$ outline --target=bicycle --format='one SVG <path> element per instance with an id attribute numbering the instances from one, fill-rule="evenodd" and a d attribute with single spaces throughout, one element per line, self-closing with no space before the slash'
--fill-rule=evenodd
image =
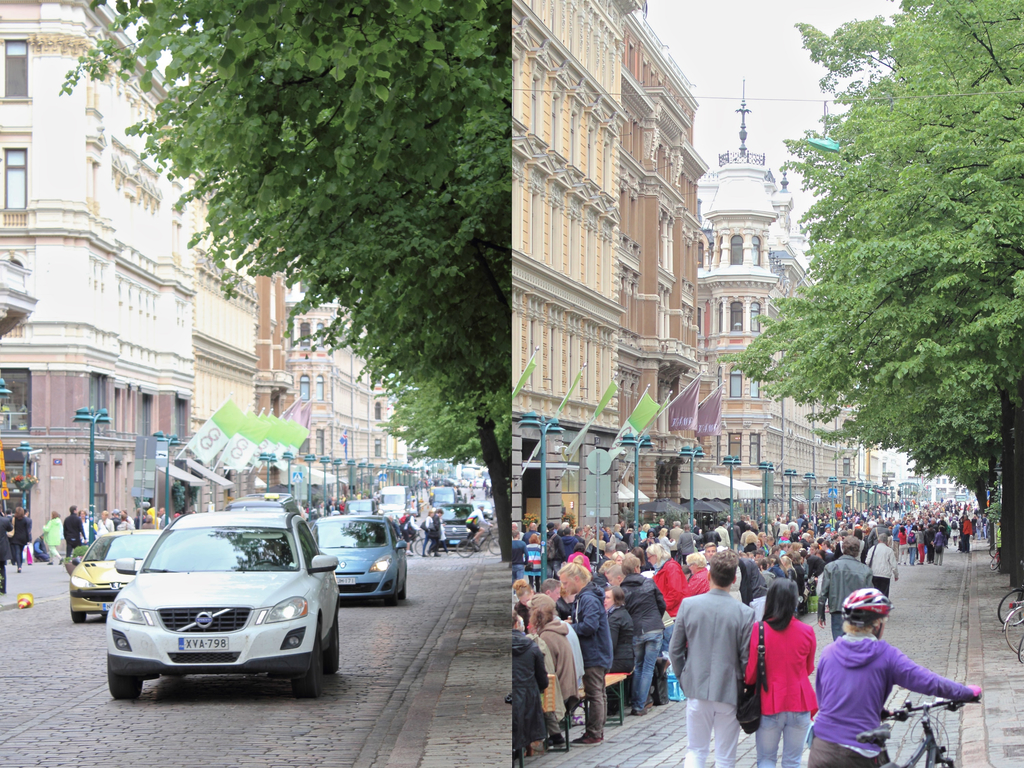
<path id="1" fill-rule="evenodd" d="M 880 768 L 908 768 L 917 764 L 921 758 L 925 757 L 925 767 L 944 766 L 948 768 L 954 768 L 954 760 L 946 756 L 946 747 L 939 744 L 932 724 L 931 710 L 939 707 L 954 712 L 966 704 L 981 701 L 979 697 L 966 701 L 954 701 L 943 699 L 914 707 L 908 699 L 901 708 L 894 711 L 883 710 L 882 720 L 906 721 L 913 713 L 922 712 L 921 724 L 923 732 L 921 740 L 913 754 L 907 762 L 901 764 L 891 760 Z M 891 736 L 891 726 L 883 725 L 878 728 L 857 735 L 857 741 L 866 744 L 873 744 L 885 751 L 885 743 Z"/>
<path id="2" fill-rule="evenodd" d="M 1024 602 L 1011 602 L 1012 607 L 1009 611 L 1003 625 L 1003 630 L 1004 638 L 1011 650 L 1017 652 L 1019 658 L 1021 644 L 1024 639 Z"/>
<path id="3" fill-rule="evenodd" d="M 1000 624 L 1005 624 L 1007 615 L 1016 606 L 1024 602 L 1024 584 L 1009 591 L 1001 600 L 997 609 L 997 616 Z M 1024 566 L 1024 560 L 1021 565 Z"/>
<path id="4" fill-rule="evenodd" d="M 486 550 L 489 554 L 494 555 L 500 554 L 500 546 L 497 538 L 493 532 L 493 528 L 489 528 L 487 532 L 478 545 L 473 539 L 471 535 L 459 542 L 456 548 L 456 552 L 463 557 L 468 557 L 475 553 Z"/>
<path id="5" fill-rule="evenodd" d="M 990 570 L 995 571 L 999 571 L 1001 564 L 1000 557 L 1000 553 L 999 549 L 994 549 L 990 554 Z"/>

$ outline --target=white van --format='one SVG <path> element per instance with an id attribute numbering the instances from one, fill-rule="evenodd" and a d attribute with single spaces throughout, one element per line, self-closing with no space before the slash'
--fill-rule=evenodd
<path id="1" fill-rule="evenodd" d="M 380 514 L 393 513 L 403 514 L 410 509 L 412 501 L 412 496 L 408 487 L 404 486 L 390 486 L 381 488 L 379 492 L 380 496 L 379 511 Z"/>

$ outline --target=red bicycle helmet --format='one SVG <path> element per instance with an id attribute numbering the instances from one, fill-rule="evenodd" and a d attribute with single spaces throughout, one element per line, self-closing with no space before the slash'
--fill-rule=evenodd
<path id="1" fill-rule="evenodd" d="M 888 616 L 893 606 L 891 601 L 880 590 L 873 588 L 864 588 L 855 591 L 848 596 L 843 604 L 843 612 L 845 620 L 857 625 L 862 625 L 872 622 L 878 618 Z"/>

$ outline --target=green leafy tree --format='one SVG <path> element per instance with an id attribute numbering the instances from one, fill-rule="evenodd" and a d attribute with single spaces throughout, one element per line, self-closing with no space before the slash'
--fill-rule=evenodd
<path id="1" fill-rule="evenodd" d="M 147 151 L 172 175 L 193 180 L 182 202 L 201 201 L 207 207 L 207 231 L 197 234 L 215 260 L 259 274 L 282 272 L 305 291 L 295 313 L 335 301 L 346 310 L 318 336 L 325 345 L 348 345 L 366 360 L 371 375 L 397 389 L 430 387 L 447 395 L 439 409 L 455 404 L 475 427 L 494 485 L 496 518 L 507 541 L 511 518 L 505 456 L 509 449 L 498 444 L 491 398 L 509 389 L 511 350 L 510 81 L 509 0 L 354 0 L 298 2 L 242 0 L 229 6 L 210 0 L 117 0 L 118 26 L 131 32 L 138 46 L 123 48 L 114 39 L 100 42 L 69 77 L 68 90 L 83 76 L 104 77 L 111 71 L 162 91 L 155 118 L 135 127 L 147 140 Z"/>
<path id="2" fill-rule="evenodd" d="M 847 24 L 830 36 L 802 24 L 800 29 L 811 58 L 828 70 L 821 86 L 848 109 L 829 119 L 828 136 L 841 144 L 839 153 L 820 153 L 804 140 L 788 142 L 798 169 L 817 198 L 805 219 L 812 255 L 811 282 L 797 299 L 781 302 L 779 317 L 739 360 L 743 372 L 770 384 L 767 391 L 818 404 L 824 420 L 847 408 L 856 415 L 848 431 L 862 441 L 886 444 L 916 454 L 925 465 L 964 478 L 987 472 L 995 453 L 1010 467 L 1015 456 L 1009 430 L 1020 418 L 1024 376 L 1024 192 L 1022 115 L 1024 83 L 1024 49 L 1019 45 L 1024 3 L 980 0 L 969 5 L 949 0 L 925 3 L 907 0 L 891 22 L 881 19 Z M 1024 524 L 1010 532 L 1011 552 L 1024 552 Z M 1004 517 L 1010 529 L 1010 490 L 1004 472 Z"/>

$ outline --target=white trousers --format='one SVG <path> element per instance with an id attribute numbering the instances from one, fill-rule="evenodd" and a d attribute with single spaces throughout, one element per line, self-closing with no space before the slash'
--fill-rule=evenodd
<path id="1" fill-rule="evenodd" d="M 736 706 L 718 702 L 694 699 L 687 699 L 687 721 L 688 745 L 683 768 L 704 768 L 709 755 L 712 733 L 715 740 L 715 768 L 735 768 L 736 754 L 740 731 L 740 725 L 736 718 Z"/>

